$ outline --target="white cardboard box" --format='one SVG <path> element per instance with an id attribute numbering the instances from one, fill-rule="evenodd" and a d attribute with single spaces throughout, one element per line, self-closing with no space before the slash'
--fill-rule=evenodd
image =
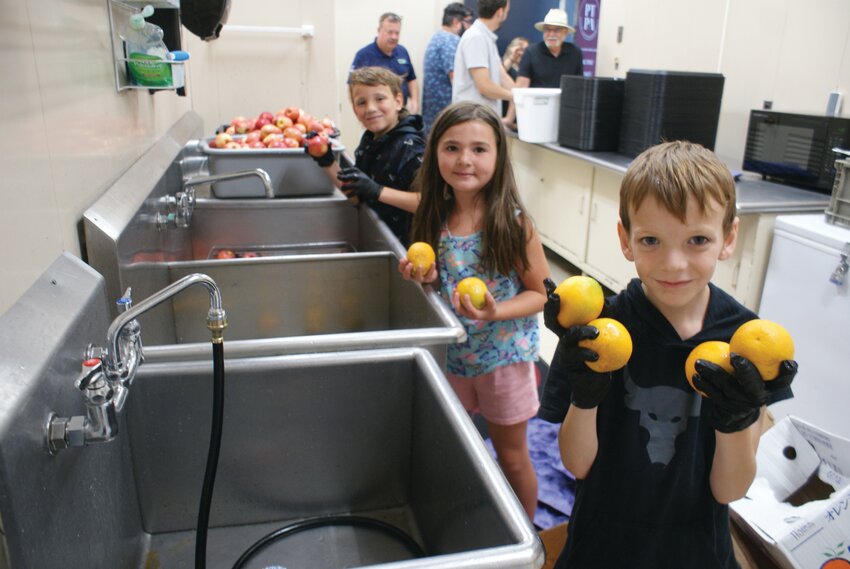
<path id="1" fill-rule="evenodd" d="M 744 498 L 730 504 L 731 515 L 744 530 L 754 535 L 766 551 L 781 567 L 789 569 L 828 569 L 850 567 L 850 441 L 822 430 L 796 417 L 788 416 L 762 435 L 758 450 L 756 478 Z M 805 485 L 814 474 L 822 481 L 832 486 L 836 490 L 824 499 L 814 500 L 794 506 L 785 501 Z"/>

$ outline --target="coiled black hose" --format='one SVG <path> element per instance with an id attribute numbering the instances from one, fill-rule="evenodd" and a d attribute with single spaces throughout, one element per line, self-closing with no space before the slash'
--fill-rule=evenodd
<path id="1" fill-rule="evenodd" d="M 224 361 L 223 342 L 213 342 L 213 407 L 212 424 L 209 448 L 196 528 L 195 553 L 195 569 L 206 569 L 206 560 L 207 538 L 210 510 L 221 444 L 224 409 Z"/>
<path id="2" fill-rule="evenodd" d="M 363 527 L 377 530 L 395 537 L 401 543 L 417 558 L 424 557 L 424 552 L 417 542 L 413 540 L 410 536 L 394 525 L 375 519 L 359 516 L 345 516 L 321 516 L 298 521 L 278 529 L 263 537 L 246 550 L 234 565 L 232 569 L 242 569 L 249 560 L 261 550 L 282 538 L 307 530 L 330 526 L 344 526 Z"/>

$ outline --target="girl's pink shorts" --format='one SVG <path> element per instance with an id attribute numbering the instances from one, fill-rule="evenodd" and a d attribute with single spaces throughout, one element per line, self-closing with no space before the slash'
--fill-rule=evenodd
<path id="1" fill-rule="evenodd" d="M 513 425 L 527 420 L 535 416 L 539 407 L 536 370 L 534 362 L 521 362 L 500 367 L 489 373 L 473 377 L 464 377 L 448 373 L 446 375 L 455 392 L 466 410 L 471 413 L 479 412 L 490 422 L 501 425 Z"/>

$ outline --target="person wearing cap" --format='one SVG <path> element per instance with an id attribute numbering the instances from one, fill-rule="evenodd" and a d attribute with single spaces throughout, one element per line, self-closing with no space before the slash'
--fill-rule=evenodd
<path id="1" fill-rule="evenodd" d="M 519 66 L 516 88 L 560 88 L 561 76 L 566 75 L 581 75 L 583 71 L 583 58 L 581 49 L 574 44 L 565 42 L 566 37 L 575 31 L 574 27 L 569 25 L 566 12 L 559 9 L 550 9 L 543 21 L 535 24 L 535 28 L 543 33 L 543 41 L 533 44 L 526 49 Z M 512 124 L 516 115 L 512 104 L 506 117 Z"/>
<path id="2" fill-rule="evenodd" d="M 386 68 L 402 78 L 403 101 L 407 109 L 413 114 L 419 113 L 419 91 L 413 66 L 406 48 L 399 43 L 401 24 L 401 16 L 391 12 L 380 15 L 376 39 L 358 51 L 355 56 L 349 71 L 350 72 L 363 67 L 377 66 Z"/>
<path id="3" fill-rule="evenodd" d="M 438 113 L 452 102 L 452 79 L 454 68 L 454 59 L 458 44 L 462 35 L 473 22 L 472 11 L 459 2 L 453 2 L 446 6 L 443 14 L 442 27 L 431 38 L 425 51 L 423 69 L 424 79 L 423 83 L 422 112 L 425 134 L 429 131 Z"/>
<path id="4" fill-rule="evenodd" d="M 510 0 L 477 0 L 478 17 L 461 38 L 455 56 L 452 89 L 452 102 L 468 100 L 489 106 L 500 116 L 501 108 L 500 100 L 511 100 L 514 83 L 503 66 L 496 45 L 497 36 L 495 32 L 499 29 L 506 19 L 510 8 Z"/>

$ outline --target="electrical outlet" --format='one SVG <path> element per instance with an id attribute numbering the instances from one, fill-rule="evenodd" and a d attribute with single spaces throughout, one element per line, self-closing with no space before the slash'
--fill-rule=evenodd
<path id="1" fill-rule="evenodd" d="M 763 109 L 766 110 L 770 110 L 772 109 L 773 101 L 769 100 L 764 100 L 763 103 Z"/>

